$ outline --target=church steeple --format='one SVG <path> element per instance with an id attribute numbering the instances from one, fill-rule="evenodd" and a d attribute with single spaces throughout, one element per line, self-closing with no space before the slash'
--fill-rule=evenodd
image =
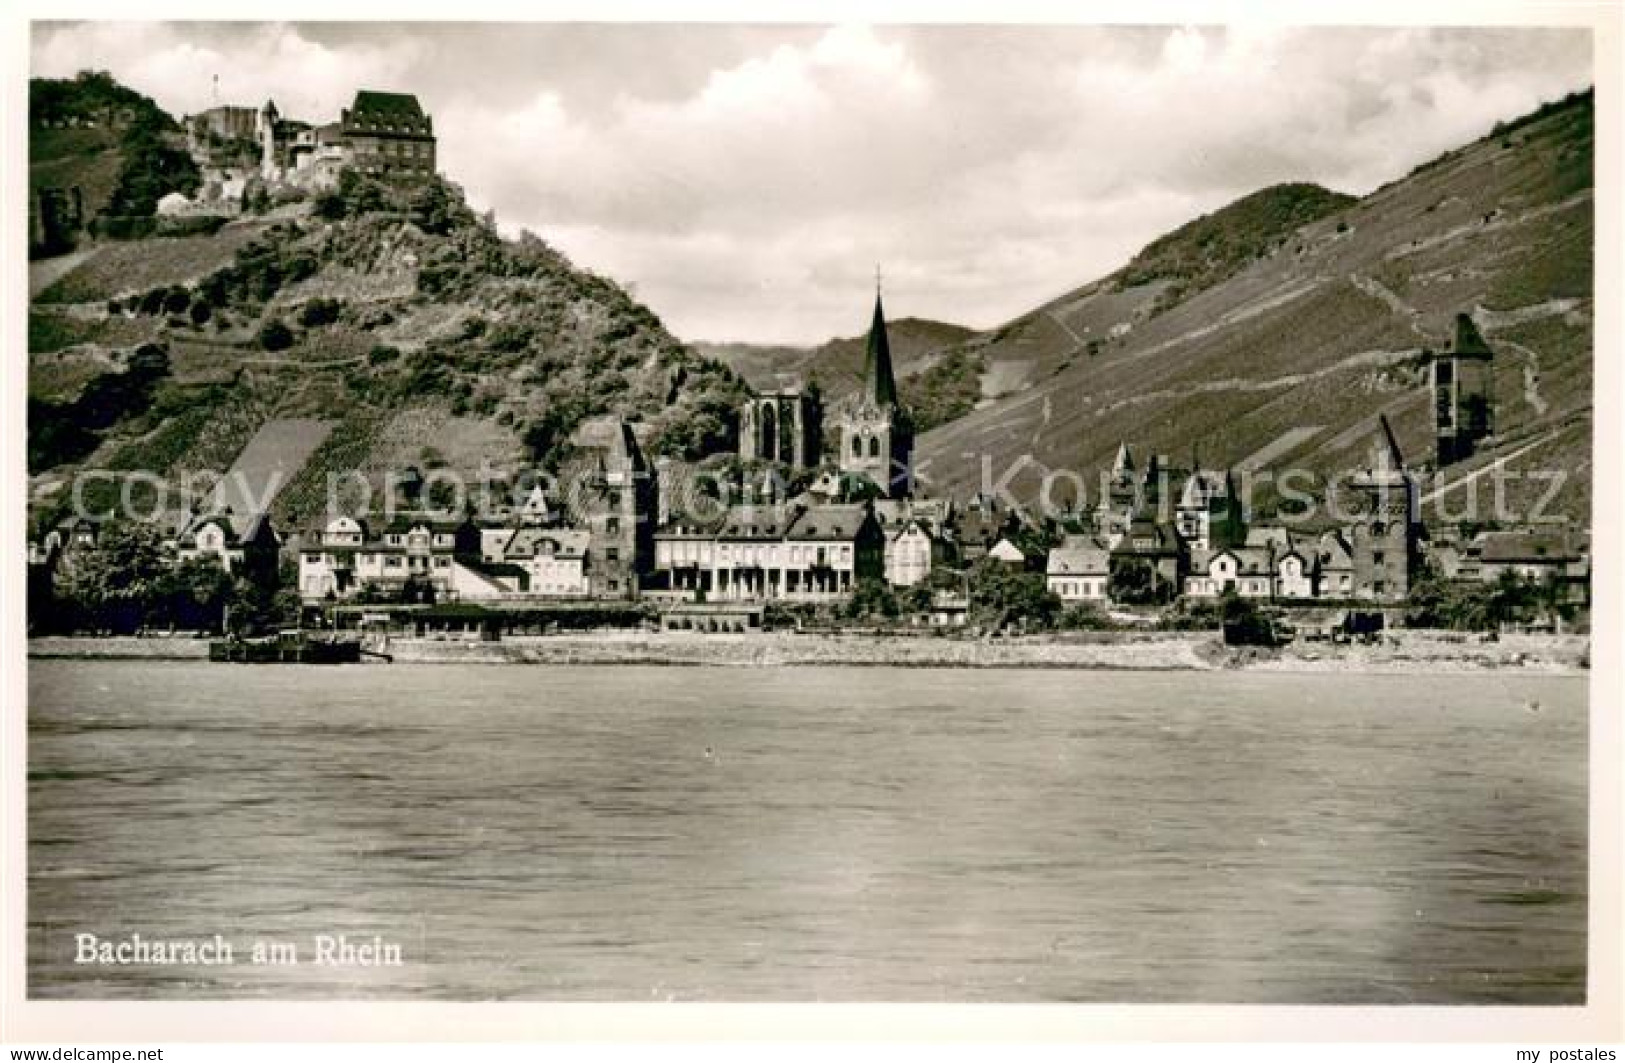
<path id="1" fill-rule="evenodd" d="M 890 353 L 877 269 L 876 294 L 861 387 L 842 402 L 834 422 L 840 437 L 838 450 L 841 473 L 865 477 L 888 497 L 907 497 L 911 490 L 912 429 L 908 413 L 901 404 Z"/>
<path id="2" fill-rule="evenodd" d="M 887 333 L 877 275 L 876 297 L 867 346 L 864 373 L 863 394 L 881 409 L 897 405 L 897 388 L 889 348 Z"/>

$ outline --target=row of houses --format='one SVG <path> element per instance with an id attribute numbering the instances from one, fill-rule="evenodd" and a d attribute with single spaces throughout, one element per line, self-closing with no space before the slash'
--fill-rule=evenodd
<path id="1" fill-rule="evenodd" d="M 297 554 L 296 590 L 305 602 L 514 602 L 569 599 L 630 600 L 650 595 L 670 606 L 840 601 L 871 579 L 904 588 L 925 584 L 940 567 L 963 571 L 983 557 L 1042 573 L 1049 589 L 1069 604 L 1216 598 L 1231 593 L 1253 599 L 1404 602 L 1425 562 L 1450 579 L 1494 580 L 1505 571 L 1582 586 L 1588 573 L 1584 547 L 1549 530 L 1484 532 L 1472 539 L 1428 538 L 1419 521 L 1418 488 L 1385 418 L 1380 418 L 1367 463 L 1348 481 L 1359 498 L 1358 517 L 1340 527 L 1308 533 L 1276 524 L 1251 524 L 1233 475 L 1223 469 L 1175 469 L 1163 454 L 1139 466 L 1127 444 L 1120 445 L 1096 507 L 1071 515 L 1065 539 L 1037 556 L 1011 513 L 981 496 L 966 504 L 918 495 L 908 476 L 913 429 L 898 399 L 881 304 L 877 293 L 862 384 L 831 410 L 833 462 L 823 465 L 823 406 L 814 396 L 789 390 L 754 396 L 740 410 L 739 462 L 753 469 L 760 461 L 808 475 L 809 487 L 783 497 L 772 475 L 750 490 L 742 478 L 738 502 L 710 507 L 705 517 L 674 509 L 674 498 L 692 495 L 681 467 L 646 460 L 632 426 L 614 417 L 590 422 L 576 432 L 566 498 L 534 486 L 505 513 L 487 516 L 400 512 L 380 521 L 338 515 L 285 545 L 264 514 L 218 512 L 191 519 L 176 532 L 172 555 L 178 560 L 209 558 L 253 580 L 276 580 L 279 552 Z M 61 544 L 60 528 L 36 552 L 46 565 Z"/>

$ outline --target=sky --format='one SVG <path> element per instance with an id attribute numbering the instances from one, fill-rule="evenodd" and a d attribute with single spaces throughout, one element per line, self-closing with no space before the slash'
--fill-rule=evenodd
<path id="1" fill-rule="evenodd" d="M 1058 294 L 1111 272 L 1157 235 L 1268 184 L 1302 180 L 1361 195 L 1508 119 L 1593 82 L 1591 34 L 1583 29 L 1348 28 L 1264 26 L 835 25 L 83 22 L 34 24 L 31 74 L 56 78 L 102 68 L 178 116 L 219 103 L 276 103 L 284 116 L 330 122 L 361 87 L 415 93 L 434 118 L 441 170 L 510 234 L 530 229 L 584 267 L 619 280 L 684 340 L 813 343 L 866 331 L 877 265 L 883 270 L 888 315 L 934 318 L 980 329 L 994 327 Z"/>

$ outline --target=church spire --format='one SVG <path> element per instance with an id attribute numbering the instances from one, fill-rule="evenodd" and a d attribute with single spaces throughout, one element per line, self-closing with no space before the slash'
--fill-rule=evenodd
<path id="1" fill-rule="evenodd" d="M 1405 463 L 1392 429 L 1385 414 L 1381 414 L 1379 418 L 1380 422 L 1381 434 L 1374 443 L 1372 450 L 1372 464 L 1375 471 L 1391 474 L 1399 474 L 1405 472 Z"/>
<path id="2" fill-rule="evenodd" d="M 879 285 L 879 273 L 877 267 L 876 298 L 867 347 L 864 371 L 863 394 L 878 406 L 884 408 L 897 405 L 897 389 L 892 365 Z"/>

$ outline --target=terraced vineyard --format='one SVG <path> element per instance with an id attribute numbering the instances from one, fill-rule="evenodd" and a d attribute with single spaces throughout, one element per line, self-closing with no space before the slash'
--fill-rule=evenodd
<path id="1" fill-rule="evenodd" d="M 1483 461 L 1506 458 L 1509 471 L 1522 475 L 1558 469 L 1566 472 L 1554 509 L 1589 524 L 1593 298 L 1592 97 L 1587 92 L 1453 152 L 1322 219 L 1296 229 L 1250 266 L 1158 313 L 1152 293 L 1099 281 L 965 344 L 987 359 L 987 375 L 1016 390 L 921 438 L 922 471 L 935 490 L 966 492 L 980 486 L 985 455 L 999 479 L 1027 455 L 1034 461 L 1008 485 L 1019 497 L 1035 497 L 1045 468 L 1073 469 L 1091 484 L 1123 441 L 1188 462 L 1195 450 L 1207 464 L 1228 465 L 1296 432 L 1274 455 L 1273 462 L 1329 476 L 1361 463 L 1379 413 L 1390 417 L 1408 460 L 1423 466 L 1432 459 L 1432 412 L 1423 387 L 1424 349 L 1442 350 L 1456 312 L 1472 311 L 1495 351 L 1498 435 Z M 1473 475 L 1471 462 L 1448 475 Z"/>

